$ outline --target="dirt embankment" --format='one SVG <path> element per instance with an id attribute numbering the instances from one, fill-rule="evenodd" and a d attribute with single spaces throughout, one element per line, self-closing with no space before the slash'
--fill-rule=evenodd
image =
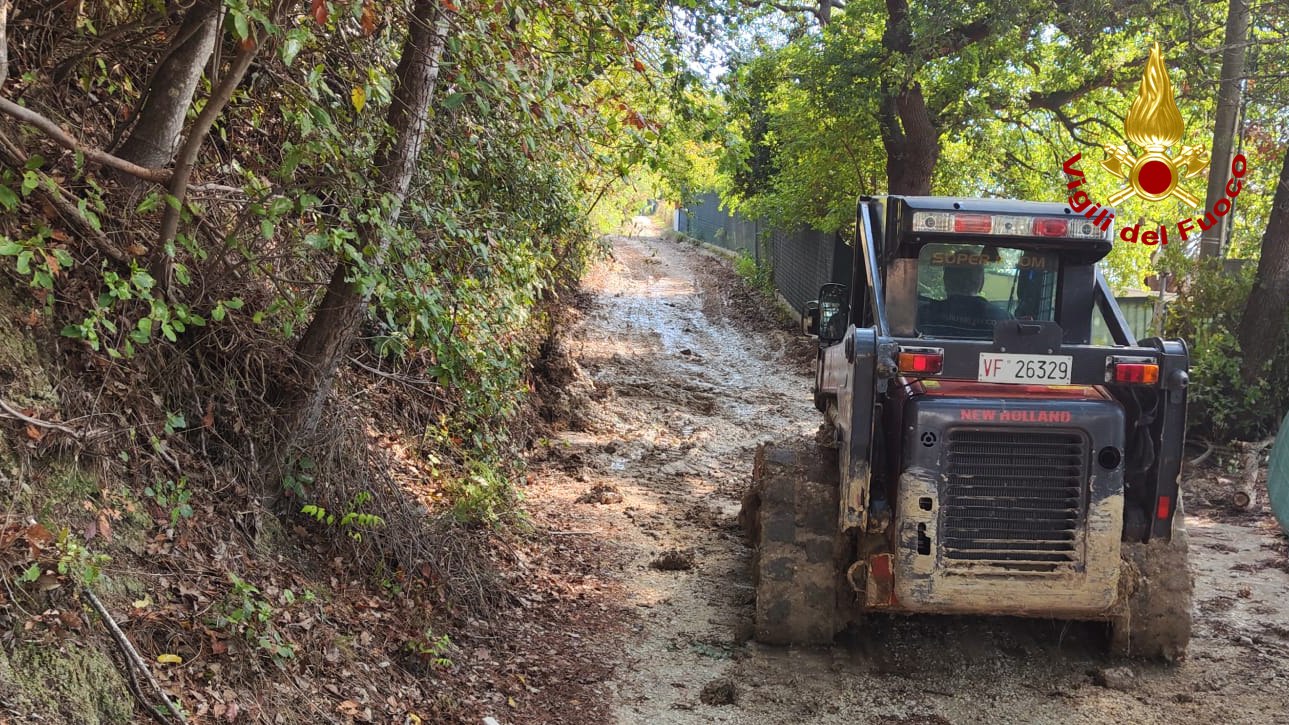
<path id="1" fill-rule="evenodd" d="M 1289 574 L 1285 570 L 1285 542 L 1266 515 L 1230 519 L 1196 501 L 1188 508 L 1197 623 L 1189 658 L 1176 668 L 1107 659 L 1103 626 L 1050 621 L 947 617 L 870 617 L 859 634 L 824 650 L 766 648 L 750 641 L 753 596 L 736 517 L 757 443 L 813 433 L 820 421 L 810 403 L 809 368 L 803 364 L 802 338 L 769 325 L 723 262 L 684 244 L 648 236 L 615 239 L 614 257 L 591 274 L 586 317 L 565 345 L 578 364 L 579 414 L 550 443 L 532 472 L 529 498 L 536 523 L 575 548 L 593 548 L 602 557 L 587 577 L 609 583 L 624 613 L 615 628 L 580 632 L 585 648 L 569 656 L 617 657 L 617 675 L 603 691 L 621 723 L 924 723 L 1289 722 Z M 560 721 L 579 719 L 572 709 Z"/>

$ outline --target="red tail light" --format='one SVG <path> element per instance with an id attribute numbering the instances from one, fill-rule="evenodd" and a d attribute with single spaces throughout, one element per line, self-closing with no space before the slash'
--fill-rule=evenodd
<path id="1" fill-rule="evenodd" d="M 1033 220 L 1032 233 L 1037 236 L 1056 237 L 1061 237 L 1066 235 L 1068 230 L 1068 220 L 1057 218 L 1036 218 Z"/>
<path id="2" fill-rule="evenodd" d="M 1154 384 L 1158 382 L 1159 376 L 1159 365 L 1152 363 L 1128 363 L 1120 362 L 1114 364 L 1114 381 L 1119 383 L 1138 384 Z"/>
<path id="3" fill-rule="evenodd" d="M 990 234 L 992 230 L 992 217 L 989 215 L 975 214 L 956 214 L 954 217 L 954 232 L 981 233 Z"/>
<path id="4" fill-rule="evenodd" d="M 1157 507 L 1157 518 L 1161 520 L 1167 519 L 1171 512 L 1171 496 L 1162 496 L 1158 498 Z"/>
<path id="5" fill-rule="evenodd" d="M 942 371 L 943 361 L 943 352 L 938 350 L 915 350 L 911 351 L 900 351 L 899 356 L 899 368 L 902 373 L 920 374 L 925 375 L 938 374 Z"/>

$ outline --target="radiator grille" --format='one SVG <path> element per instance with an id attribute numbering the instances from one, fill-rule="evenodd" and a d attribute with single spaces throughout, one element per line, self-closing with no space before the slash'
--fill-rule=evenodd
<path id="1" fill-rule="evenodd" d="M 941 545 L 949 568 L 995 569 L 1015 571 L 1058 572 L 1079 565 L 1078 530 L 1084 519 L 1084 495 L 1088 450 L 1084 434 L 1074 430 L 956 430 L 950 430 L 947 453 L 947 488 L 942 499 Z"/>

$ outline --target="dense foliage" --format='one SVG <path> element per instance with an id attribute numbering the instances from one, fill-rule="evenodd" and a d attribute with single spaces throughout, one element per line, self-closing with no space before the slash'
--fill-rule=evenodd
<path id="1" fill-rule="evenodd" d="M 978 27 L 980 35 L 953 48 L 952 29 L 940 47 L 920 48 L 908 61 L 881 46 L 886 11 L 881 3 L 850 3 L 825 26 L 789 39 L 766 32 L 748 39 L 725 80 L 730 134 L 739 141 L 719 149 L 728 199 L 748 212 L 787 225 L 805 221 L 826 232 L 849 224 L 855 194 L 884 192 L 886 155 L 881 136 L 881 79 L 892 73 L 910 77 L 922 86 L 931 115 L 939 125 L 940 162 L 934 167 L 934 193 L 1055 200 L 1068 197 L 1060 164 L 1075 153 L 1083 153 L 1082 168 L 1098 170 L 1102 144 L 1123 144 L 1123 119 L 1137 90 L 1150 42 L 1162 43 L 1187 127 L 1186 143 L 1209 146 L 1218 67 L 1214 48 L 1221 48 L 1224 8 L 1208 3 L 1127 3 L 1115 13 L 1108 6 L 1038 2 L 1004 9 L 993 4 L 919 3 L 912 7 L 914 36 L 935 44 L 936 29 Z M 1267 217 L 1286 130 L 1283 112 L 1286 89 L 1279 73 L 1283 19 L 1266 7 L 1251 61 L 1255 75 L 1245 106 L 1245 150 L 1252 170 L 1249 199 L 1242 198 L 1232 242 L 1238 255 L 1256 247 Z M 1138 286 L 1149 269 L 1150 249 L 1125 245 L 1115 253 L 1113 269 L 1123 286 Z M 1155 206 L 1132 199 L 1119 206 L 1122 218 L 1177 219 L 1185 207 L 1175 202 Z M 1118 187 L 1108 174 L 1090 174 L 1091 196 L 1102 200 Z"/>
<path id="2" fill-rule="evenodd" d="M 229 0 L 222 57 L 254 53 L 250 71 L 233 92 L 196 166 L 194 185 L 181 200 L 169 189 L 129 181 L 52 144 L 39 132 L 6 119 L 3 132 L 14 153 L 0 180 L 0 205 L 9 212 L 0 255 L 65 337 L 80 341 L 102 379 L 130 378 L 147 366 L 134 361 L 148 345 L 178 346 L 160 359 L 232 337 L 288 346 L 310 322 L 328 271 L 338 259 L 349 264 L 350 282 L 371 298 L 361 355 L 373 366 L 404 369 L 438 387 L 435 428 L 446 441 L 472 441 L 460 454 L 469 459 L 504 460 L 503 431 L 522 397 L 538 302 L 577 280 L 594 247 L 591 218 L 610 225 L 654 190 L 621 183 L 657 144 L 674 105 L 659 85 L 685 93 L 684 79 L 661 71 L 674 66 L 664 7 L 623 2 L 609 7 L 541 2 L 441 4 L 438 15 L 447 28 L 424 157 L 397 223 L 381 228 L 383 250 L 363 245 L 359 228 L 380 219 L 388 203 L 371 172 L 372 158 L 391 132 L 385 121 L 408 19 L 398 4 L 356 0 L 295 4 Z M 126 133 L 166 48 L 158 32 L 172 20 L 146 3 L 96 3 L 81 10 L 23 5 L 10 20 L 14 49 L 6 95 L 70 128 L 87 147 L 109 148 Z M 184 391 L 169 403 L 196 419 L 206 391 Z M 86 234 L 48 211 L 52 197 L 64 202 Z M 182 219 L 172 243 L 156 231 L 174 209 Z M 145 408 L 135 423 L 146 429 L 172 411 Z M 242 409 L 236 393 L 208 391 L 231 409 Z M 260 392 L 271 396 L 290 380 L 276 380 Z M 201 109 L 202 89 L 188 117 Z"/>
<path id="3" fill-rule="evenodd" d="M 929 165 L 932 194 L 1062 201 L 1069 196 L 1061 163 L 1078 153 L 1090 198 L 1102 202 L 1123 184 L 1101 169 L 1102 146 L 1125 144 L 1124 119 L 1137 93 L 1150 44 L 1161 43 L 1187 132 L 1179 145 L 1211 146 L 1227 3 L 1191 2 L 1072 3 L 1039 1 L 1014 4 L 889 1 L 834 5 L 826 22 L 816 13 L 761 9 L 781 22 L 741 25 L 720 90 L 725 110 L 719 140 L 706 148 L 720 170 L 708 189 L 720 191 L 727 205 L 786 229 L 804 222 L 826 232 L 850 226 L 856 195 L 885 193 L 909 183 L 902 169 L 912 164 Z M 1264 433 L 1287 403 L 1272 373 L 1255 385 L 1239 384 L 1238 328 L 1253 278 L 1225 276 L 1182 263 L 1198 251 L 1198 233 L 1182 245 L 1175 232 L 1168 248 L 1118 242 L 1103 266 L 1116 289 L 1141 288 L 1163 268 L 1173 269 L 1170 291 L 1183 287 L 1183 297 L 1169 319 L 1172 330 L 1190 340 L 1197 361 L 1196 416 L 1206 434 L 1246 436 Z M 1289 93 L 1283 72 L 1287 16 L 1281 6 L 1253 5 L 1236 148 L 1247 157 L 1249 170 L 1232 214 L 1226 257 L 1244 261 L 1249 276 L 1260 252 L 1289 132 L 1284 111 Z M 1118 220 L 1150 227 L 1194 215 L 1197 210 L 1175 200 L 1149 204 L 1133 197 L 1117 206 Z M 907 141 L 919 132 L 928 134 L 931 152 L 910 153 Z M 1204 175 L 1183 183 L 1203 198 Z M 1279 371 L 1289 364 L 1283 350 L 1266 368 Z M 1220 162 L 1213 174 L 1231 176 Z"/>

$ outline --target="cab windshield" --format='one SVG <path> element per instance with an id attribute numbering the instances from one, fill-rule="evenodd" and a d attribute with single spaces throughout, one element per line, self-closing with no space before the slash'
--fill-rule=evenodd
<path id="1" fill-rule="evenodd" d="M 918 261 L 918 296 L 917 333 L 924 336 L 975 339 L 992 339 L 995 323 L 1004 320 L 1054 320 L 1057 279 L 1059 275 L 1059 256 L 1055 253 L 986 245 L 936 243 L 922 246 Z"/>

